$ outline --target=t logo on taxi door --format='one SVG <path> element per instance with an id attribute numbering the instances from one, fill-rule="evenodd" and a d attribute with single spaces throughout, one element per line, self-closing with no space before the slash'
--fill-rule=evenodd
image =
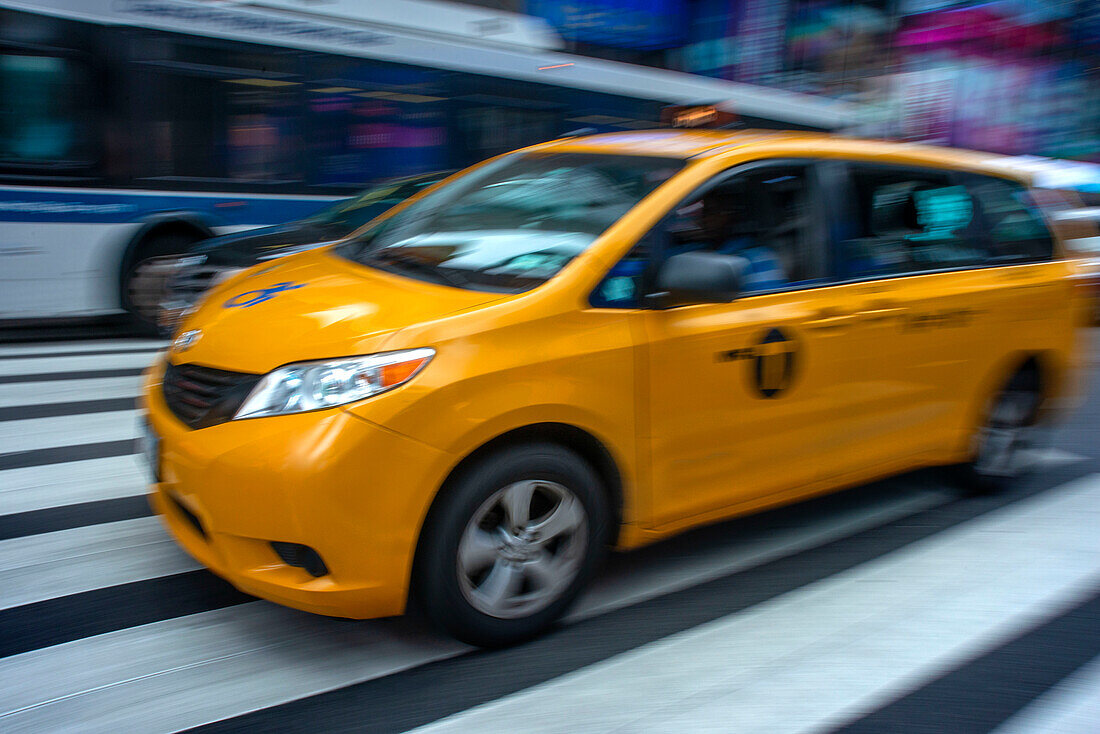
<path id="1" fill-rule="evenodd" d="M 754 355 L 752 373 L 755 388 L 765 398 L 774 398 L 790 387 L 795 369 L 797 345 L 794 339 L 777 328 L 772 328 L 754 348 Z"/>
<path id="2" fill-rule="evenodd" d="M 775 398 L 792 385 L 796 366 L 797 341 L 779 328 L 771 328 L 755 345 L 718 353 L 717 358 L 719 362 L 736 361 L 749 361 L 749 379 L 756 391 L 764 398 Z"/>

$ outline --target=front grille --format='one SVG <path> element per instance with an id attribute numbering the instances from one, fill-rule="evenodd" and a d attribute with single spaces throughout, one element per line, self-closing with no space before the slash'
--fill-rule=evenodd
<path id="1" fill-rule="evenodd" d="M 166 403 L 175 416 L 191 428 L 198 429 L 220 424 L 231 419 L 261 377 L 260 375 L 225 371 L 192 364 L 173 365 L 168 363 L 163 382 L 163 392 Z"/>

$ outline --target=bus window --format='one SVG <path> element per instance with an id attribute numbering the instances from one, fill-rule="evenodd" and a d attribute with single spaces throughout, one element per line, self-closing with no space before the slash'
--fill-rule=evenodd
<path id="1" fill-rule="evenodd" d="M 87 123 L 83 102 L 86 86 L 86 73 L 82 66 L 74 60 L 58 56 L 11 54 L 1 54 L 0 59 L 0 86 L 4 91 L 5 103 L 0 118 L 0 158 L 13 163 L 35 163 L 80 162 L 89 158 Z"/>
<path id="2" fill-rule="evenodd" d="M 191 181 L 222 185 L 232 182 L 272 185 L 302 182 L 300 138 L 302 88 L 293 54 L 238 48 L 216 42 L 201 42 L 147 33 L 132 46 L 136 72 L 132 78 L 137 98 L 157 101 L 138 110 L 135 124 L 148 144 L 133 151 L 146 159 L 138 165 L 143 178 L 166 182 Z"/>
<path id="3" fill-rule="evenodd" d="M 304 87 L 307 120 L 308 180 L 312 185 L 366 185 L 379 180 L 420 174 L 460 166 L 449 159 L 448 111 L 451 92 L 446 89 L 447 73 L 442 71 L 343 57 L 314 54 L 303 57 Z"/>

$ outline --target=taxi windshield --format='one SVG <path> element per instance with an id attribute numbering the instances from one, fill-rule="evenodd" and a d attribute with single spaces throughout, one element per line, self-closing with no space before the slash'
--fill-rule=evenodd
<path id="1" fill-rule="evenodd" d="M 681 159 L 626 155 L 536 152 L 510 155 L 464 176 L 422 198 L 339 247 L 336 252 L 358 263 L 419 279 L 477 290 L 521 293 L 550 279 L 639 201 L 684 166 Z"/>

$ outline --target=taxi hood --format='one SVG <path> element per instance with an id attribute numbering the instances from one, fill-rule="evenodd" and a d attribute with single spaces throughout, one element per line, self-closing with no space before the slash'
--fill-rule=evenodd
<path id="1" fill-rule="evenodd" d="M 386 338 L 401 328 L 486 304 L 509 295 L 449 287 L 389 273 L 346 261 L 326 249 L 290 256 L 227 281 L 207 294 L 197 312 L 185 321 L 183 331 L 201 331 L 186 349 L 171 347 L 172 362 L 186 362 L 239 372 L 264 373 L 287 363 L 381 352 Z"/>

